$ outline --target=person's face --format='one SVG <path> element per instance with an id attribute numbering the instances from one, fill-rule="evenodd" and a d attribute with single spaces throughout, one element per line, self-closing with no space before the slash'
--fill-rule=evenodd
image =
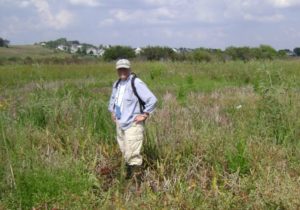
<path id="1" fill-rule="evenodd" d="M 116 71 L 118 71 L 118 75 L 121 80 L 126 80 L 130 74 L 130 69 L 125 68 L 121 68 Z"/>

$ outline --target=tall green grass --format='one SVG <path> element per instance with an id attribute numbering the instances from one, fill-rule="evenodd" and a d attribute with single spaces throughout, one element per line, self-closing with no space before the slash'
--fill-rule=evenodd
<path id="1" fill-rule="evenodd" d="M 107 110 L 107 105 L 113 82 L 117 77 L 112 63 L 103 63 L 84 65 L 16 65 L 0 66 L 0 188 L 0 209 L 56 208 L 61 209 L 163 209 L 300 209 L 299 199 L 300 151 L 299 147 L 300 129 L 299 61 L 270 61 L 264 62 L 193 63 L 183 62 L 139 62 L 133 64 L 133 69 L 147 84 L 159 98 L 158 108 L 148 122 L 143 151 L 146 168 L 141 196 L 137 196 L 128 190 L 122 170 L 123 161 L 115 138 L 115 127 Z"/>

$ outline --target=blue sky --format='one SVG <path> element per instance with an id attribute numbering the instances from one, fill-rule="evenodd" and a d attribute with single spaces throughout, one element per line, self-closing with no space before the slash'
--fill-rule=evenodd
<path id="1" fill-rule="evenodd" d="M 71 40 L 77 40 L 97 45 L 102 44 L 114 44 L 129 45 L 133 47 L 152 45 L 163 45 L 173 47 L 189 47 L 193 48 L 200 47 L 223 48 L 230 46 L 257 46 L 261 44 L 269 44 L 278 49 L 300 47 L 300 0 L 109 0 L 0 0 L 0 36 L 11 40 L 12 44 L 25 44 L 65 37 Z"/>

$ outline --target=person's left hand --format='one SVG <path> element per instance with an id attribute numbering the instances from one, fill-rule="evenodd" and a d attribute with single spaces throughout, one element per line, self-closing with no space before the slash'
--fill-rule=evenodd
<path id="1" fill-rule="evenodd" d="M 147 119 L 147 115 L 141 114 L 139 115 L 137 115 L 134 120 L 134 122 L 138 123 L 146 120 Z"/>

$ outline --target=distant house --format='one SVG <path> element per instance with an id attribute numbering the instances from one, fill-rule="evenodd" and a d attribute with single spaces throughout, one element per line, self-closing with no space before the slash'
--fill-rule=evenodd
<path id="1" fill-rule="evenodd" d="M 97 49 L 93 47 L 90 47 L 86 49 L 86 54 L 91 55 L 97 55 L 98 53 Z"/>
<path id="2" fill-rule="evenodd" d="M 286 51 L 286 54 L 289 56 L 296 56 L 295 52 L 294 52 L 290 50 Z"/>
<path id="3" fill-rule="evenodd" d="M 67 46 L 63 45 L 58 45 L 56 49 L 63 51 L 66 51 L 68 49 Z"/>
<path id="4" fill-rule="evenodd" d="M 83 46 L 81 45 L 76 44 L 72 44 L 70 48 L 70 52 L 73 54 L 77 53 L 78 51 L 82 49 Z"/>
<path id="5" fill-rule="evenodd" d="M 103 48 L 97 50 L 97 56 L 103 56 L 104 52 L 105 54 L 105 49 L 101 49 Z"/>
<path id="6" fill-rule="evenodd" d="M 46 43 L 45 42 L 41 42 L 40 45 L 42 46 L 46 46 Z"/>
<path id="7" fill-rule="evenodd" d="M 110 45 L 104 45 L 105 50 L 106 49 L 108 49 L 112 46 Z"/>
<path id="8" fill-rule="evenodd" d="M 193 49 L 187 48 L 179 48 L 178 51 L 180 53 L 188 53 L 193 51 Z"/>
<path id="9" fill-rule="evenodd" d="M 176 53 L 179 53 L 178 49 L 174 48 L 172 48 L 172 51 Z"/>
<path id="10" fill-rule="evenodd" d="M 285 55 L 293 57 L 294 56 L 296 56 L 296 53 L 288 49 L 282 49 L 284 50 L 279 50 L 279 52 L 285 53 Z"/>
<path id="11" fill-rule="evenodd" d="M 90 47 L 86 49 L 86 54 L 90 55 L 99 56 L 103 56 L 104 52 L 105 54 L 105 49 L 101 48 Z"/>
<path id="12" fill-rule="evenodd" d="M 142 49 L 139 47 L 134 50 L 136 55 L 139 55 L 141 53 Z"/>

